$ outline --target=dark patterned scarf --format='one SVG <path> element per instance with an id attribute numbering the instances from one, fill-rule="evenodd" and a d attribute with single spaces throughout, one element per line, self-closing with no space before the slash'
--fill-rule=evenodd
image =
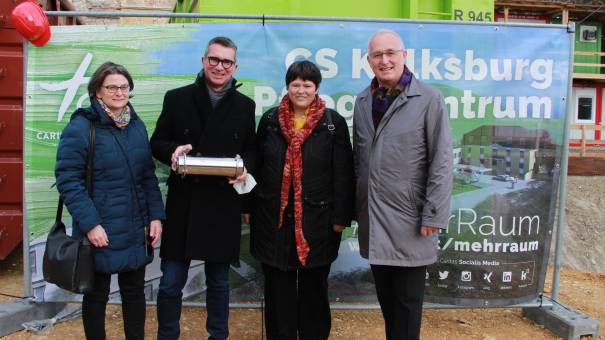
<path id="1" fill-rule="evenodd" d="M 405 65 L 403 74 L 396 86 L 392 88 L 388 88 L 380 87 L 376 77 L 372 80 L 370 88 L 372 95 L 372 118 L 375 130 L 377 128 L 382 118 L 393 102 L 403 91 L 412 78 L 412 74 Z"/>
<path id="2" fill-rule="evenodd" d="M 309 244 L 304 237 L 302 221 L 303 212 L 302 197 L 302 159 L 301 146 L 323 116 L 325 108 L 325 104 L 317 95 L 308 110 L 306 121 L 301 129 L 296 132 L 294 128 L 294 111 L 291 102 L 286 94 L 281 101 L 278 111 L 279 124 L 283 135 L 287 143 L 287 147 L 282 178 L 280 202 L 279 223 L 277 228 L 281 228 L 283 224 L 283 214 L 288 203 L 290 188 L 292 185 L 294 196 L 294 226 L 297 256 L 302 265 L 305 266 L 307 257 L 310 250 Z"/>

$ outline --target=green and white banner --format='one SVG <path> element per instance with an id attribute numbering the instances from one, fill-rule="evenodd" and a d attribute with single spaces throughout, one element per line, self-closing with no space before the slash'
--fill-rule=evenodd
<path id="1" fill-rule="evenodd" d="M 152 134 L 166 90 L 192 83 L 201 68 L 201 58 L 208 40 L 220 34 L 232 38 L 239 47 L 237 78 L 243 85 L 239 90 L 256 101 L 256 117 L 276 105 L 285 93 L 284 78 L 288 64 L 304 57 L 320 66 L 324 78 L 319 92 L 328 106 L 336 109 L 352 125 L 354 97 L 368 85 L 373 75 L 366 59 L 367 41 L 374 31 L 384 28 L 395 30 L 403 37 L 408 53 L 407 65 L 419 79 L 442 90 L 449 112 L 454 141 L 454 188 L 449 229 L 440 235 L 440 260 L 427 271 L 427 295 L 433 301 L 467 306 L 504 305 L 535 299 L 543 288 L 551 238 L 569 78 L 570 42 L 568 34 L 561 26 L 529 27 L 443 23 L 290 23 L 218 23 L 139 26 L 73 26 L 53 27 L 51 42 L 43 48 L 28 47 L 25 128 L 26 200 L 26 226 L 29 236 L 32 282 L 36 298 L 42 300 L 73 300 L 78 298 L 42 281 L 41 261 L 46 234 L 53 221 L 58 195 L 53 186 L 56 149 L 63 128 L 76 108 L 89 105 L 86 85 L 93 71 L 106 60 L 126 65 L 135 81 L 133 105 Z M 367 262 L 359 256 L 356 227 L 345 230 L 339 254 L 330 274 L 331 296 L 334 301 L 360 302 L 375 301 L 372 279 Z M 258 302 L 262 296 L 260 266 L 248 253 L 249 229 L 243 226 L 241 266 L 232 268 L 232 302 Z M 205 287 L 201 263 L 193 263 L 184 296 L 193 301 L 201 301 Z M 147 269 L 147 299 L 154 300 L 160 275 L 158 257 Z M 157 171 L 164 192 L 168 169 L 162 166 Z M 112 293 L 118 289 L 114 281 Z"/>

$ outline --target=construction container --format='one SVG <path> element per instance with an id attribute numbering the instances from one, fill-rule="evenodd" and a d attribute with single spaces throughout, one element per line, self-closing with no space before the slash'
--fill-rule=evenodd
<path id="1" fill-rule="evenodd" d="M 14 7 L 25 0 L 1 0 L 0 5 L 0 260 L 5 258 L 22 240 L 23 236 L 23 101 L 24 86 L 23 81 L 24 70 L 23 65 L 23 41 L 21 37 L 10 23 L 10 15 Z"/>
<path id="2" fill-rule="evenodd" d="M 442 20 L 485 21 L 493 21 L 494 0 L 380 0 L 369 3 L 364 0 L 336 0 L 332 1 L 318 0 L 293 0 L 289 1 L 277 0 L 266 0 L 262 1 L 248 0 L 229 1 L 225 0 L 178 0 L 174 12 L 183 13 L 230 14 L 312 16 L 361 17 L 368 18 L 408 18 Z M 190 22 L 190 19 L 176 19 L 175 22 Z"/>

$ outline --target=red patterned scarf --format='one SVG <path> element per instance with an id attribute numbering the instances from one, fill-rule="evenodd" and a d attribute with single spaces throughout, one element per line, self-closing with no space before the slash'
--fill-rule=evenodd
<path id="1" fill-rule="evenodd" d="M 311 104 L 308 111 L 306 122 L 300 130 L 295 131 L 294 126 L 294 111 L 291 102 L 286 94 L 281 101 L 278 111 L 279 122 L 282 133 L 288 144 L 286 152 L 285 161 L 283 172 L 281 189 L 279 223 L 278 228 L 281 228 L 283 224 L 283 215 L 289 199 L 290 186 L 293 186 L 294 198 L 294 226 L 297 256 L 303 266 L 305 266 L 310 247 L 303 234 L 302 220 L 303 216 L 302 193 L 302 156 L 301 149 L 302 145 L 306 139 L 311 133 L 319 121 L 323 116 L 325 108 L 325 103 L 317 96 Z"/>

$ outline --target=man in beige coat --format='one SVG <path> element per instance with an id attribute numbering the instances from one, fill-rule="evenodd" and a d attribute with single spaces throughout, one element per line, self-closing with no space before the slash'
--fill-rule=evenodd
<path id="1" fill-rule="evenodd" d="M 372 35 L 368 45 L 368 61 L 375 75 L 369 87 L 359 94 L 355 103 L 353 137 L 357 186 L 356 192 L 360 250 L 361 255 L 369 260 L 375 281 L 377 294 L 385 322 L 387 339 L 419 339 L 426 272 L 426 266 L 437 261 L 438 241 L 438 232 L 447 227 L 453 178 L 451 135 L 447 113 L 442 95 L 438 90 L 417 80 L 404 64 L 407 56 L 401 37 L 393 31 L 381 30 Z"/>

